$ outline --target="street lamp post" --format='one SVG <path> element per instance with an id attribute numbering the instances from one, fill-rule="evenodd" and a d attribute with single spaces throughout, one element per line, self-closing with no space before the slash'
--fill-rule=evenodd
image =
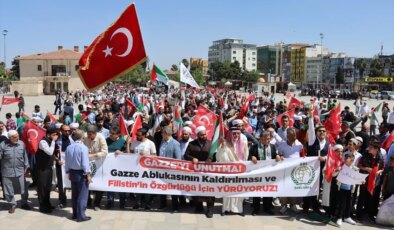
<path id="1" fill-rule="evenodd" d="M 3 30 L 2 35 L 3 33 L 4 39 L 4 73 L 7 71 L 5 71 L 6 69 L 6 36 L 8 32 L 7 30 Z"/>
<path id="2" fill-rule="evenodd" d="M 323 42 L 324 34 L 322 33 L 320 33 L 321 45 L 321 72 L 320 77 L 321 75 L 321 79 L 323 82 Z M 318 88 L 320 88 L 319 83 L 319 76 L 317 82 Z"/>

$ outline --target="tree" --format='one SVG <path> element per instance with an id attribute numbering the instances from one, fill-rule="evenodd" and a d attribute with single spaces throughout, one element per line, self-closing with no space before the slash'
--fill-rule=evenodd
<path id="1" fill-rule="evenodd" d="M 174 64 L 171 66 L 171 70 L 174 71 L 178 71 L 178 66 L 175 64 Z"/>
<path id="2" fill-rule="evenodd" d="M 249 71 L 245 70 L 242 75 L 242 79 L 244 79 L 249 82 L 256 82 L 259 78 L 260 77 L 258 72 L 254 70 L 255 71 Z"/>
<path id="3" fill-rule="evenodd" d="M 359 78 L 361 79 L 364 75 L 365 70 L 366 68 L 366 64 L 365 59 L 361 58 L 362 59 L 356 59 L 355 63 L 355 67 L 359 70 Z"/>
<path id="4" fill-rule="evenodd" d="M 383 75 L 383 64 L 380 59 L 374 59 L 371 64 L 370 69 L 371 69 L 370 72 L 370 77 L 379 77 Z"/>
<path id="5" fill-rule="evenodd" d="M 18 58 L 21 56 L 15 56 L 12 62 L 11 72 L 12 71 L 14 78 L 19 80 L 20 78 L 20 62 Z"/>
<path id="6" fill-rule="evenodd" d="M 144 65 L 141 64 L 134 69 L 120 77 L 119 76 L 119 80 L 125 81 L 128 83 L 134 84 L 143 83 L 147 82 L 149 79 L 149 73 L 145 71 Z"/>
<path id="7" fill-rule="evenodd" d="M 183 60 L 182 58 L 182 63 L 184 64 L 187 69 L 189 65 L 189 61 L 188 60 L 184 58 Z"/>
<path id="8" fill-rule="evenodd" d="M 205 80 L 202 67 L 197 67 L 199 68 L 195 68 L 189 72 L 191 73 L 191 74 L 195 80 L 199 85 L 203 85 L 205 82 Z"/>
<path id="9" fill-rule="evenodd" d="M 344 72 L 342 68 L 340 66 L 339 68 L 338 66 L 337 71 L 335 78 L 336 76 L 336 84 L 343 84 L 344 82 Z"/>

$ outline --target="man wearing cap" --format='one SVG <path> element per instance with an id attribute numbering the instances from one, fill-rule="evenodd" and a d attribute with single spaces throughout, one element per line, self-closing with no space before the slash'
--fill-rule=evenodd
<path id="1" fill-rule="evenodd" d="M 182 136 L 180 140 L 179 140 L 181 152 L 181 158 L 184 159 L 184 155 L 187 148 L 189 144 L 193 139 L 190 136 L 192 132 L 191 128 L 186 126 L 182 128 Z"/>
<path id="2" fill-rule="evenodd" d="M 17 203 L 14 196 L 16 188 L 14 185 L 18 184 L 21 192 L 22 203 L 21 208 L 27 210 L 31 209 L 27 203 L 28 195 L 28 191 L 26 185 L 25 175 L 28 175 L 29 164 L 27 155 L 24 143 L 19 140 L 18 132 L 14 130 L 9 130 L 8 135 L 9 139 L 7 139 L 0 144 L 1 175 L 2 175 L 3 190 L 6 201 L 11 205 L 9 212 L 11 214 L 15 212 L 16 207 Z"/>
<path id="3" fill-rule="evenodd" d="M 185 152 L 184 159 L 188 161 L 192 161 L 195 165 L 201 161 L 212 162 L 212 156 L 209 156 L 211 145 L 211 141 L 207 140 L 206 131 L 206 127 L 200 126 L 196 128 L 195 132 L 197 136 L 196 140 L 190 142 Z M 195 202 L 196 206 L 195 212 L 200 214 L 203 210 L 203 201 L 207 202 L 207 207 L 206 218 L 213 218 L 213 209 L 215 197 L 194 197 Z"/>
<path id="4" fill-rule="evenodd" d="M 37 191 L 39 203 L 39 208 L 40 212 L 47 213 L 51 213 L 53 208 L 50 202 L 50 194 L 52 185 L 52 181 L 53 173 L 52 167 L 54 163 L 54 156 L 56 144 L 56 140 L 58 139 L 58 135 L 55 128 L 50 128 L 46 130 L 46 135 L 39 143 L 39 147 L 35 157 L 36 157 L 35 175 L 37 182 Z"/>
<path id="5" fill-rule="evenodd" d="M 248 146 L 250 142 L 251 144 L 252 145 L 257 144 L 259 143 L 257 139 L 251 134 L 245 130 L 245 124 L 243 120 L 239 119 L 236 119 L 232 121 L 232 125 L 240 130 L 242 135 L 241 136 L 241 140 L 245 142 Z"/>
<path id="6" fill-rule="evenodd" d="M 107 156 L 108 152 L 108 146 L 105 139 L 102 135 L 97 132 L 97 127 L 94 125 L 88 125 L 86 129 L 87 133 L 87 137 L 84 140 L 84 144 L 88 147 L 89 151 L 89 158 L 90 160 L 95 159 L 99 159 L 104 158 Z M 100 208 L 100 203 L 103 195 L 103 191 L 96 191 L 95 193 L 94 206 L 94 210 L 99 212 Z"/>
<path id="7" fill-rule="evenodd" d="M 225 141 L 224 144 L 219 147 L 216 154 L 216 158 L 217 162 L 233 162 L 246 161 L 248 157 L 249 153 L 248 146 L 244 144 L 240 137 L 241 133 L 239 129 L 234 127 L 226 133 Z M 244 217 L 243 204 L 244 197 L 224 197 L 223 200 L 222 212 L 221 215 L 225 215 L 229 213 L 236 213 Z"/>

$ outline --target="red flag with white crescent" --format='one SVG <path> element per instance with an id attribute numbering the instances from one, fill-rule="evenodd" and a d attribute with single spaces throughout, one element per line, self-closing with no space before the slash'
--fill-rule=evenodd
<path id="1" fill-rule="evenodd" d="M 146 55 L 142 37 L 136 12 L 135 5 L 131 4 L 120 16 L 115 22 L 96 38 L 90 46 L 83 53 L 79 61 L 79 65 L 80 67 L 78 72 L 82 81 L 87 89 L 91 90 L 100 87 L 109 81 L 122 75 L 130 71 L 146 60 Z"/>
<path id="2" fill-rule="evenodd" d="M 14 103 L 19 103 L 20 99 L 18 98 L 6 98 L 4 95 L 2 98 L 2 105 L 6 105 Z"/>
<path id="3" fill-rule="evenodd" d="M 38 150 L 39 142 L 46 134 L 46 130 L 43 128 L 38 126 L 34 123 L 32 121 L 28 120 L 25 124 L 23 131 L 23 136 L 22 141 L 24 142 L 26 149 L 27 153 L 34 154 L 36 154 L 37 150 Z"/>
<path id="4" fill-rule="evenodd" d="M 212 138 L 214 134 L 215 129 L 215 125 L 217 118 L 216 114 L 211 111 L 207 108 L 204 107 L 200 105 L 198 108 L 198 111 L 195 116 L 193 120 L 193 123 L 196 128 L 200 126 L 204 126 L 206 128 L 207 138 L 208 140 L 212 140 Z M 196 135 L 193 131 L 192 137 L 196 139 Z"/>
<path id="5" fill-rule="evenodd" d="M 291 110 L 289 109 L 294 109 L 298 107 L 303 107 L 303 103 L 299 101 L 299 100 L 294 97 L 292 97 L 289 102 L 288 109 Z"/>
<path id="6" fill-rule="evenodd" d="M 339 103 L 337 107 L 338 108 L 335 108 L 331 109 L 329 117 L 325 120 L 324 125 L 328 133 L 328 138 L 329 136 L 330 143 L 335 144 L 335 140 L 334 140 L 339 134 L 342 121 L 341 114 L 340 116 L 341 110 L 341 104 Z"/>

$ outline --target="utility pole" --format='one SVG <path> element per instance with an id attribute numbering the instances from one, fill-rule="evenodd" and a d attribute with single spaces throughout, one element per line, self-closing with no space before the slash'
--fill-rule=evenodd
<path id="1" fill-rule="evenodd" d="M 322 82 L 323 80 L 323 42 L 324 34 L 322 33 L 320 33 L 321 45 L 321 70 L 320 77 Z M 317 85 L 318 83 L 318 88 L 320 88 L 319 83 L 319 78 L 318 76 Z"/>

